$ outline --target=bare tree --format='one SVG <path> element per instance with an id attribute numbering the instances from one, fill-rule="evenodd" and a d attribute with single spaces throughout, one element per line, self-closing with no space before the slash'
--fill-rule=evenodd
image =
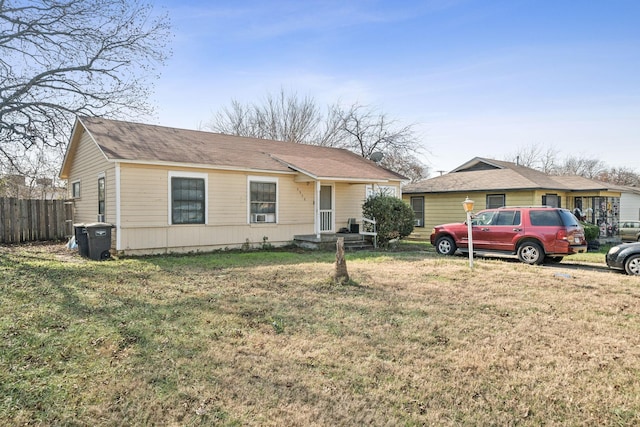
<path id="1" fill-rule="evenodd" d="M 563 160 L 558 160 L 558 151 L 551 147 L 543 148 L 536 144 L 529 146 L 520 148 L 517 152 L 506 157 L 505 160 L 514 162 L 520 165 L 536 169 L 551 175 L 577 175 L 618 185 L 636 186 L 640 186 L 640 175 L 634 170 L 626 168 L 610 168 L 602 161 L 595 159 L 590 159 L 583 157 L 568 157 Z"/>
<path id="2" fill-rule="evenodd" d="M 562 164 L 559 165 L 556 172 L 556 175 L 577 175 L 592 179 L 596 179 L 602 172 L 606 170 L 606 164 L 600 160 L 594 159 L 590 159 L 579 157 L 567 157 Z"/>
<path id="3" fill-rule="evenodd" d="M 554 148 L 549 146 L 543 147 L 538 144 L 532 144 L 532 145 L 519 148 L 518 151 L 508 156 L 505 160 L 513 162 L 523 166 L 536 169 L 549 174 L 553 174 L 556 172 L 557 166 L 558 151 Z"/>
<path id="4" fill-rule="evenodd" d="M 397 173 L 407 178 L 412 182 L 415 182 L 429 176 L 429 168 L 417 158 L 408 152 L 399 152 L 392 150 L 384 152 L 383 158 L 379 162 L 380 166 Z"/>
<path id="5" fill-rule="evenodd" d="M 299 98 L 295 96 L 287 96 L 283 90 L 278 96 L 268 95 L 262 104 L 242 104 L 236 100 L 232 100 L 230 107 L 225 107 L 215 115 L 207 127 L 217 132 L 229 134 L 293 142 L 306 142 L 316 130 L 320 116 L 315 102 L 309 98 Z"/>
<path id="6" fill-rule="evenodd" d="M 299 98 L 297 94 L 287 95 L 282 89 L 278 96 L 268 96 L 262 104 L 243 104 L 233 99 L 230 107 L 224 108 L 214 115 L 207 128 L 215 131 L 229 134 L 335 147 L 348 149 L 368 159 L 374 152 L 381 152 L 384 156 L 382 165 L 413 180 L 417 180 L 428 176 L 428 168 L 414 155 L 421 150 L 420 142 L 415 135 L 412 125 L 402 125 L 396 120 L 391 119 L 385 114 L 373 108 L 357 104 L 345 108 L 338 104 L 329 105 L 324 114 L 312 97 Z"/>
<path id="7" fill-rule="evenodd" d="M 166 60 L 169 23 L 167 16 L 155 16 L 150 5 L 134 0 L 0 0 L 0 154 L 3 160 L 0 166 L 24 173 L 24 165 L 19 160 L 35 149 L 58 146 L 65 143 L 75 115 L 113 116 L 147 114 L 153 110 L 147 100 L 152 89 L 150 79 L 155 76 L 155 68 Z"/>
<path id="8" fill-rule="evenodd" d="M 633 170 L 628 168 L 615 168 L 615 167 L 606 170 L 600 173 L 597 178 L 602 181 L 607 182 L 618 185 L 640 187 L 640 174 Z"/>
<path id="9" fill-rule="evenodd" d="M 404 154 L 416 149 L 418 145 L 412 125 L 400 125 L 397 120 L 390 119 L 387 115 L 372 108 L 353 103 L 348 109 L 341 111 L 341 131 L 343 138 L 341 145 L 367 158 L 371 157 L 374 152 Z"/>

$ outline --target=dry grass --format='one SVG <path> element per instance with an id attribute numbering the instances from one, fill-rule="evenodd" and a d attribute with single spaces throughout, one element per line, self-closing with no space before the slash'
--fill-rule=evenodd
<path id="1" fill-rule="evenodd" d="M 36 247 L 0 252 L 0 424 L 87 425 L 394 425 L 634 425 L 640 423 L 640 280 L 600 268 L 563 269 L 531 266 L 503 260 L 478 259 L 472 271 L 463 257 L 445 258 L 426 252 L 347 254 L 351 285 L 338 286 L 331 284 L 333 253 L 221 253 L 189 256 L 128 259 L 97 263 Z"/>

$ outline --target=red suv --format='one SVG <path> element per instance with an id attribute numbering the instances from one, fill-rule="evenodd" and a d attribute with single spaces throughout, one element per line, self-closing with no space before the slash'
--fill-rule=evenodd
<path id="1" fill-rule="evenodd" d="M 517 255 L 522 262 L 529 264 L 541 264 L 545 262 L 560 262 L 564 256 L 587 251 L 584 230 L 574 215 L 567 209 L 544 207 L 507 207 L 483 210 L 474 215 L 472 221 L 472 231 L 474 251 Z M 459 249 L 464 252 L 468 252 L 468 228 L 466 223 L 452 223 L 435 226 L 429 239 L 439 254 L 452 255 Z"/>

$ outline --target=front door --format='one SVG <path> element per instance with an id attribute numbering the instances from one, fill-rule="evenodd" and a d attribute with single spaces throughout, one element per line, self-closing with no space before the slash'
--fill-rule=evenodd
<path id="1" fill-rule="evenodd" d="M 334 232 L 334 223 L 333 200 L 333 190 L 332 186 L 328 185 L 321 185 L 320 192 L 320 232 Z"/>

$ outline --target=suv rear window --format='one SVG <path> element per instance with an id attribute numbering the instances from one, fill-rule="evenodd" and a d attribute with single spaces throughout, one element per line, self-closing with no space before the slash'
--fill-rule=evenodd
<path id="1" fill-rule="evenodd" d="M 531 210 L 529 213 L 530 217 L 530 221 L 532 226 L 563 226 L 563 222 L 559 215 L 557 210 Z"/>
<path id="2" fill-rule="evenodd" d="M 569 227 L 572 226 L 578 226 L 579 224 L 578 220 L 577 219 L 574 214 L 566 210 L 559 210 L 560 216 L 561 216 L 565 226 Z"/>

